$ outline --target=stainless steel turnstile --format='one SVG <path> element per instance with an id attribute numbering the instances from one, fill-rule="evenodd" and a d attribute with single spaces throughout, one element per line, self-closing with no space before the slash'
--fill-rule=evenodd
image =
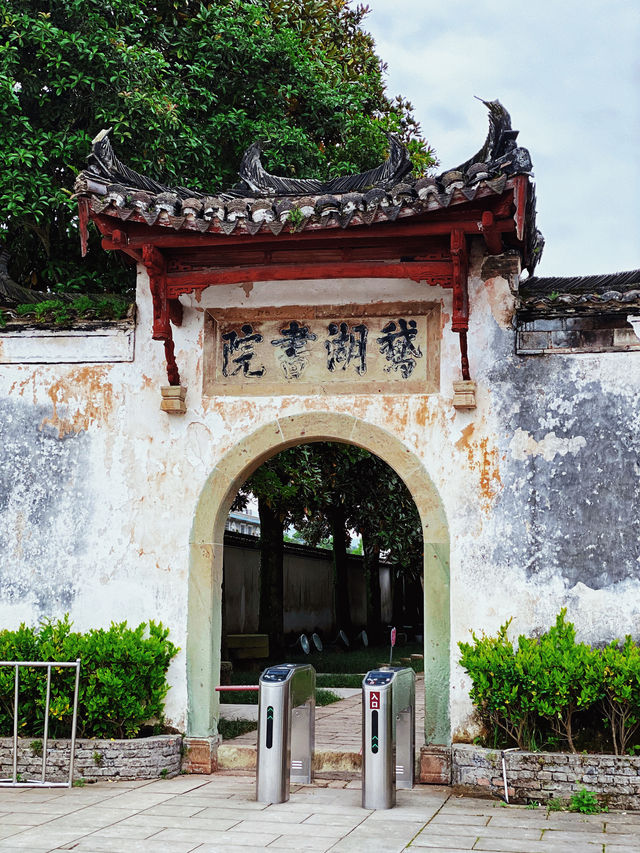
<path id="1" fill-rule="evenodd" d="M 396 788 L 412 788 L 414 783 L 415 743 L 415 673 L 411 668 L 385 667 L 367 673 L 363 681 L 363 752 L 362 806 L 368 809 L 391 809 L 396 804 Z"/>
<path id="2" fill-rule="evenodd" d="M 257 752 L 257 801 L 268 804 L 289 801 L 291 781 L 302 784 L 311 782 L 315 727 L 315 669 L 307 664 L 283 664 L 267 668 L 261 675 L 259 681 L 258 745 Z"/>

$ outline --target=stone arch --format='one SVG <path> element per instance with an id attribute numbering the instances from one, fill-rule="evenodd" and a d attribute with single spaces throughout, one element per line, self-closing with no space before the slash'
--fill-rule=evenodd
<path id="1" fill-rule="evenodd" d="M 187 644 L 188 734 L 193 737 L 208 737 L 216 734 L 219 705 L 215 688 L 219 680 L 224 526 L 235 495 L 248 476 L 275 453 L 296 444 L 318 441 L 336 441 L 357 445 L 377 455 L 393 468 L 406 484 L 414 500 L 420 516 L 424 535 L 425 641 L 425 743 L 450 744 L 449 705 L 450 649 L 449 542 L 447 522 L 439 495 L 420 459 L 396 436 L 384 429 L 350 415 L 326 412 L 309 412 L 280 418 L 260 427 L 240 441 L 220 460 L 207 479 L 198 501 L 190 538 Z"/>

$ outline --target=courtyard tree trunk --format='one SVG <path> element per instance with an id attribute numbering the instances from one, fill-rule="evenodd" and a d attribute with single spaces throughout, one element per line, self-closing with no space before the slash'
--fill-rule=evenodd
<path id="1" fill-rule="evenodd" d="M 349 632 L 352 627 L 349 599 L 347 547 L 346 515 L 344 509 L 341 505 L 334 505 L 328 513 L 331 525 L 333 544 L 334 592 L 334 610 L 337 628 Z"/>
<path id="2" fill-rule="evenodd" d="M 366 629 L 370 639 L 376 643 L 381 637 L 382 620 L 381 605 L 380 568 L 380 547 L 376 536 L 369 533 L 363 532 L 362 536 L 363 546 L 363 560 L 365 583 L 366 605 Z"/>
<path id="3" fill-rule="evenodd" d="M 284 524 L 278 512 L 271 507 L 266 500 L 262 499 L 257 502 L 260 521 L 260 592 L 259 615 L 259 632 L 268 634 L 271 654 L 283 647 L 284 641 L 284 600 L 283 563 L 284 551 L 283 546 Z"/>

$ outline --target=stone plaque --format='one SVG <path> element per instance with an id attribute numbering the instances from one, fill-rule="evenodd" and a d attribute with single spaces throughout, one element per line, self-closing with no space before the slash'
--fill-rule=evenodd
<path id="1" fill-rule="evenodd" d="M 439 370 L 439 306 L 401 303 L 396 305 L 356 306 L 343 307 L 342 314 L 336 306 L 311 309 L 307 306 L 259 311 L 209 311 L 206 324 L 204 394 L 265 395 L 336 393 L 429 393 L 436 390 Z"/>

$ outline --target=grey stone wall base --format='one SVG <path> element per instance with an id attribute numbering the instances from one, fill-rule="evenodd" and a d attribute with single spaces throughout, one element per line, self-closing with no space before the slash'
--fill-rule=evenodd
<path id="1" fill-rule="evenodd" d="M 553 798 L 569 799 L 573 793 L 583 787 L 597 794 L 604 804 L 615 808 L 640 809 L 640 756 L 622 756 L 594 754 L 548 753 L 517 752 L 505 752 L 509 802 L 520 803 L 536 801 L 542 804 Z M 465 744 L 457 744 L 452 747 L 452 781 L 454 785 L 504 797 L 504 785 L 502 771 L 502 752 Z"/>
<path id="2" fill-rule="evenodd" d="M 77 739 L 73 779 L 98 780 L 110 779 L 125 780 L 137 780 L 176 776 L 181 771 L 182 737 L 178 735 L 162 735 L 154 737 L 128 740 Z M 18 772 L 23 781 L 41 779 L 42 765 L 42 741 L 37 739 L 20 739 L 18 743 Z M 48 741 L 46 781 L 62 782 L 68 779 L 70 756 L 70 740 L 60 740 Z M 0 778 L 11 778 L 13 770 L 12 760 L 13 740 L 9 738 L 0 738 Z"/>

